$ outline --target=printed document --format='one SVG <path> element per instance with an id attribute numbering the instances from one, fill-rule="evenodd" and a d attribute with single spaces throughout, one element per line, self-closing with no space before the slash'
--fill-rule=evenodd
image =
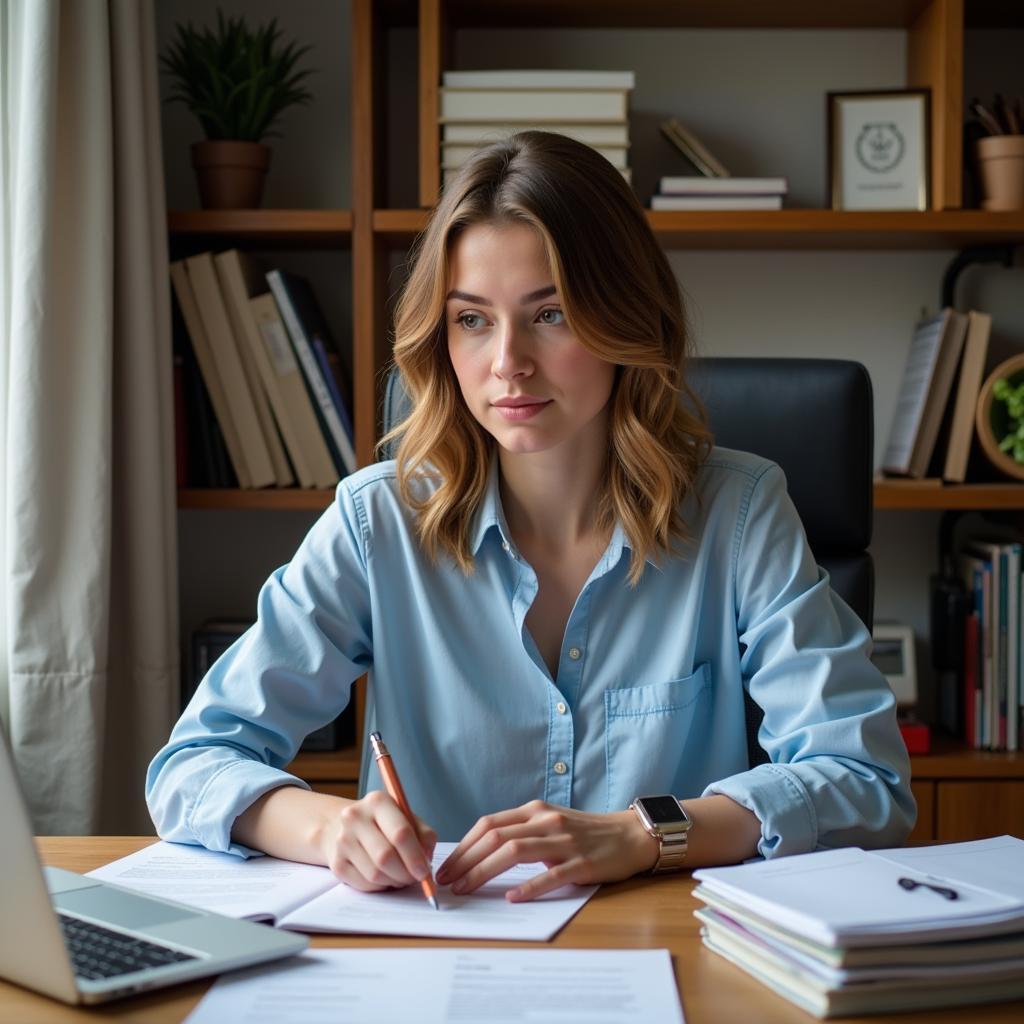
<path id="1" fill-rule="evenodd" d="M 546 869 L 543 864 L 518 865 L 472 893 L 459 896 L 442 887 L 438 890 L 439 911 L 428 905 L 419 886 L 364 894 L 340 882 L 328 869 L 266 857 L 242 858 L 189 845 L 160 842 L 88 873 L 107 882 L 238 918 L 270 921 L 280 927 L 303 931 L 508 940 L 547 940 L 557 933 L 596 891 L 597 886 L 567 886 L 532 901 L 510 904 L 504 893 Z M 438 843 L 433 859 L 435 871 L 455 847 L 455 843 Z"/>
<path id="2" fill-rule="evenodd" d="M 235 973 L 218 980 L 188 1018 L 185 1024 L 364 1024 L 369 1021 L 379 1024 L 452 1024 L 497 1019 L 506 1024 L 633 1024 L 637 1021 L 685 1024 L 668 950 L 393 948 L 318 949 L 276 964 Z"/>

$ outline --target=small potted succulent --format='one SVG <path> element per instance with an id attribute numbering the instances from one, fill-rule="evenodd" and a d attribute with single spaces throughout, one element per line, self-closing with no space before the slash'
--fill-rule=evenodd
<path id="1" fill-rule="evenodd" d="M 207 140 L 192 145 L 192 163 L 196 170 L 202 205 L 206 208 L 258 208 L 271 151 L 261 140 L 279 133 L 270 130 L 285 108 L 309 102 L 312 94 L 300 84 L 310 71 L 295 68 L 299 60 L 310 47 L 282 46 L 276 18 L 252 32 L 242 18 L 226 18 L 218 8 L 216 30 L 194 28 L 191 22 L 179 26 L 160 63 L 173 80 L 174 90 L 166 101 L 184 103 L 200 122 Z"/>

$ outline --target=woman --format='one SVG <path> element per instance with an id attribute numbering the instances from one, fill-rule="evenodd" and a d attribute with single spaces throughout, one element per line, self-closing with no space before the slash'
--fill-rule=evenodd
<path id="1" fill-rule="evenodd" d="M 148 802 L 162 837 L 246 855 L 254 850 L 325 865 L 362 891 L 404 885 L 423 877 L 437 835 L 460 842 L 437 879 L 467 893 L 515 863 L 543 861 L 549 869 L 516 889 L 511 898 L 530 899 L 563 884 L 614 881 L 642 871 L 730 862 L 848 844 L 892 845 L 905 839 L 915 814 L 892 695 L 868 658 L 869 635 L 814 563 L 779 467 L 752 455 L 714 448 L 682 373 L 688 340 L 678 285 L 631 191 L 610 164 L 589 148 L 555 134 L 526 131 L 478 153 L 446 191 L 420 241 L 396 317 L 395 359 L 412 397 L 412 414 L 393 434 L 398 456 L 349 476 L 290 564 L 274 573 L 260 593 L 258 623 L 212 668 L 147 777 Z M 338 714 L 361 673 L 370 671 L 371 716 L 395 755 L 417 822 L 406 821 L 364 752 L 364 793 L 356 802 L 315 793 L 282 771 L 307 733 Z M 765 712 L 759 738 L 772 763 L 748 767 L 743 712 L 744 687 Z"/>

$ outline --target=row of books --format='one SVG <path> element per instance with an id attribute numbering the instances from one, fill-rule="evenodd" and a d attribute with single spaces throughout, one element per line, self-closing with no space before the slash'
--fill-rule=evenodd
<path id="1" fill-rule="evenodd" d="M 699 174 L 692 176 L 670 176 L 660 178 L 658 191 L 651 199 L 651 210 L 728 210 L 781 209 L 788 187 L 787 179 L 779 177 L 734 177 L 694 133 L 676 118 L 670 118 L 660 124 L 661 133 L 676 147 Z"/>
<path id="2" fill-rule="evenodd" d="M 1024 651 L 1024 595 L 1022 591 L 1022 544 L 1018 542 L 971 538 L 960 546 L 956 562 L 966 595 L 963 628 L 963 667 L 960 681 L 962 696 L 962 717 L 958 715 L 967 745 L 976 749 L 1016 751 L 1020 749 L 1024 722 Z"/>
<path id="3" fill-rule="evenodd" d="M 632 71 L 519 70 L 493 71 L 445 71 L 440 92 L 440 121 L 442 136 L 442 182 L 447 185 L 475 150 L 514 132 L 531 128 L 562 134 L 593 147 L 622 173 L 628 182 L 632 178 L 628 160 L 630 146 L 628 112 L 629 96 L 636 82 Z"/>
<path id="4" fill-rule="evenodd" d="M 805 1011 L 823 1018 L 984 1003 L 1024 997 L 1024 888 L 1021 871 L 1024 841 L 1008 836 L 969 842 L 873 851 L 854 848 L 828 850 L 729 867 L 697 869 L 694 896 L 704 904 L 696 912 L 704 945 Z"/>
<path id="5" fill-rule="evenodd" d="M 882 463 L 882 472 L 887 475 L 920 478 L 930 477 L 956 483 L 965 482 L 974 433 L 976 406 L 983 381 L 991 329 L 991 316 L 976 310 L 963 314 L 948 308 L 934 316 L 925 317 L 917 324 L 908 353 Z"/>
<path id="6" fill-rule="evenodd" d="M 251 257 L 234 249 L 217 254 L 206 252 L 170 264 L 173 289 L 190 341 L 203 392 L 191 401 L 193 416 L 183 416 L 184 399 L 179 407 L 179 422 L 188 419 L 187 429 L 198 430 L 194 446 L 209 456 L 222 440 L 237 486 L 248 488 L 299 486 L 328 488 L 356 468 L 351 410 L 352 387 L 312 289 L 306 279 L 277 268 L 265 273 Z M 215 465 L 204 474 L 204 484 L 225 486 L 224 474 Z M 211 409 L 218 436 L 213 437 L 202 410 Z"/>

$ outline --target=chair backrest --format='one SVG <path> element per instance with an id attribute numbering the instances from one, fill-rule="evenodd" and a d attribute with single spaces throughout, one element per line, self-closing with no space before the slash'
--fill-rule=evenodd
<path id="1" fill-rule="evenodd" d="M 833 589 L 859 616 L 870 631 L 873 620 L 874 573 L 869 548 L 873 516 L 873 402 L 870 376 L 860 363 L 839 359 L 727 358 L 693 358 L 687 365 L 687 379 L 704 404 L 717 445 L 752 452 L 778 463 L 786 475 L 789 492 L 801 518 L 815 559 L 830 575 Z M 387 377 L 382 424 L 386 432 L 407 414 L 409 400 L 396 369 Z M 762 712 L 748 697 L 746 706 L 748 755 L 751 765 L 768 760 L 756 739 Z"/>
<path id="2" fill-rule="evenodd" d="M 815 558 L 830 574 L 833 588 L 872 629 L 874 588 L 873 565 L 867 550 L 871 540 L 873 517 L 873 402 L 870 376 L 860 363 L 838 359 L 728 358 L 702 358 L 688 363 L 688 380 L 705 405 L 716 444 L 755 453 L 778 463 L 786 475 L 788 490 L 803 523 Z"/>

